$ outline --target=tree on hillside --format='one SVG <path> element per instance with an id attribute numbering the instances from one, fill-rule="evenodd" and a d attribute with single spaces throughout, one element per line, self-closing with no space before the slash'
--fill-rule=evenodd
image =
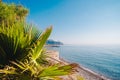
<path id="1" fill-rule="evenodd" d="M 3 3 L 2 0 L 1 0 L 0 5 L 0 25 L 5 24 L 3 25 L 7 25 L 7 26 L 12 24 L 16 22 L 17 21 L 25 21 L 25 19 L 28 13 L 28 9 L 24 8 L 22 5 L 18 5 L 12 4 Z"/>

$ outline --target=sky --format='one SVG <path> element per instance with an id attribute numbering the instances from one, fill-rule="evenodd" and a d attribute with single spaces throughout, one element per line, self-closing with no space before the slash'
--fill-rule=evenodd
<path id="1" fill-rule="evenodd" d="M 11 2 L 18 3 L 22 4 L 29 9 L 30 13 L 27 18 L 27 21 L 34 24 L 38 26 L 39 29 L 46 30 L 44 29 L 52 25 L 53 27 L 53 29 L 50 39 L 62 41 L 65 44 L 71 44 L 84 45 L 89 44 L 87 45 L 102 44 L 120 44 L 120 0 L 33 0 L 2 0 L 5 2 Z"/>

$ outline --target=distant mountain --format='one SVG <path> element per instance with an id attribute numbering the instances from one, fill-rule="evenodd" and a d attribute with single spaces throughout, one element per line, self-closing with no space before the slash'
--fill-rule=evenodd
<path id="1" fill-rule="evenodd" d="M 63 45 L 63 43 L 59 41 L 55 41 L 55 40 L 50 39 L 48 40 L 47 40 L 46 44 L 49 45 Z"/>

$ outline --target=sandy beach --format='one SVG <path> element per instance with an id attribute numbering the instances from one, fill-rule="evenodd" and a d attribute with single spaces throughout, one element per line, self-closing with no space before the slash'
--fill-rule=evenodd
<path id="1" fill-rule="evenodd" d="M 76 63 L 77 65 L 76 70 L 75 68 L 76 72 L 75 70 L 74 74 L 65 76 L 61 76 L 61 80 L 77 80 L 78 75 L 79 76 L 83 78 L 85 79 L 83 80 L 112 80 L 106 77 L 91 70 L 82 66 L 81 65 Z M 54 59 L 50 59 L 52 62 L 57 63 L 61 63 L 62 65 L 66 64 L 70 64 L 71 63 L 67 61 L 62 58 L 59 57 L 59 52 L 58 51 L 51 50 L 47 51 L 47 54 Z"/>

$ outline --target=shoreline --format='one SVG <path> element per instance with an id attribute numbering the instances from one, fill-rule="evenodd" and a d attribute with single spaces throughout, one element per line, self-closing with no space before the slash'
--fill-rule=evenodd
<path id="1" fill-rule="evenodd" d="M 76 77 L 74 76 L 80 76 L 84 78 L 86 80 L 112 80 L 103 75 L 95 72 L 90 69 L 87 68 L 77 63 L 74 63 L 78 65 L 76 69 L 76 70 L 75 74 L 71 75 L 68 76 L 72 78 L 70 79 L 63 78 L 62 80 L 78 80 L 74 78 Z M 56 60 L 57 60 L 57 62 L 65 64 L 70 64 L 70 62 L 60 57 L 59 56 L 59 52 L 54 50 L 48 50 L 47 53 L 51 55 L 50 56 L 54 58 Z M 53 59 L 52 62 L 54 61 Z M 56 63 L 56 61 L 54 62 Z"/>
<path id="2" fill-rule="evenodd" d="M 111 79 L 101 74 L 97 73 L 91 70 L 91 69 L 85 67 L 77 63 L 75 63 L 79 65 L 77 67 L 78 69 L 77 70 L 78 70 L 78 72 L 81 72 L 81 69 L 83 71 L 82 73 L 80 73 L 80 76 L 82 74 L 82 77 L 84 77 L 85 78 L 86 77 L 86 79 L 85 80 L 91 80 L 90 77 L 94 77 L 95 79 L 92 79 L 92 80 L 111 80 Z M 65 59 L 62 58 L 60 58 L 60 61 L 62 61 L 64 63 L 70 64 L 70 62 L 69 61 L 67 61 Z M 85 71 L 88 75 L 84 75 L 83 72 Z M 88 76 L 89 75 L 89 77 Z M 86 76 L 87 76 L 87 77 Z M 95 78 L 96 77 L 96 78 Z"/>

